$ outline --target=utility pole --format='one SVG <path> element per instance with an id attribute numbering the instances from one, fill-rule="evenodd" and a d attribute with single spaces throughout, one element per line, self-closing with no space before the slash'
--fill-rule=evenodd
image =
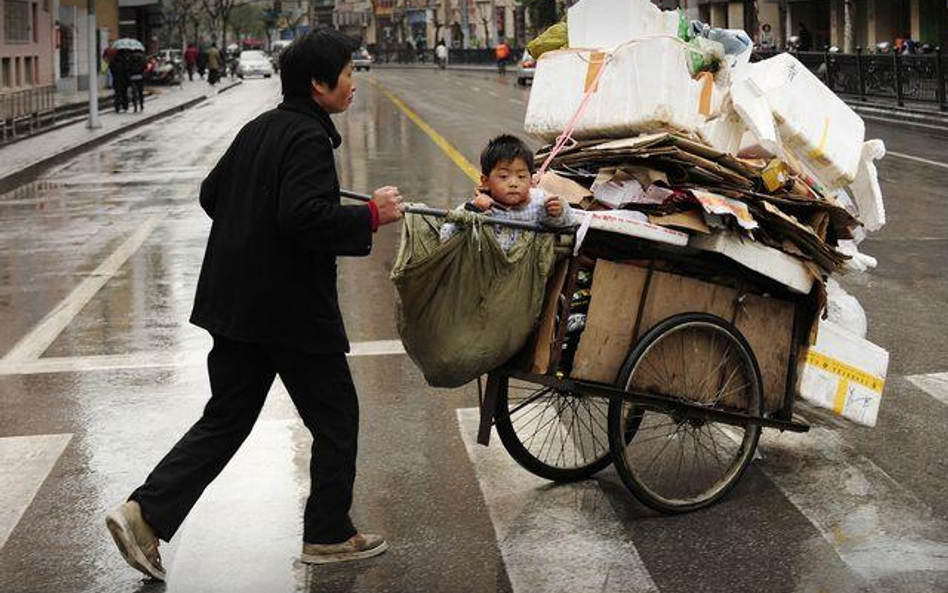
<path id="1" fill-rule="evenodd" d="M 87 126 L 90 129 L 96 129 L 101 127 L 98 115 L 98 70 L 96 66 L 98 55 L 98 50 L 96 42 L 96 29 L 95 0 L 87 0 L 88 4 L 88 51 L 89 73 L 88 79 L 89 91 L 89 115 Z"/>

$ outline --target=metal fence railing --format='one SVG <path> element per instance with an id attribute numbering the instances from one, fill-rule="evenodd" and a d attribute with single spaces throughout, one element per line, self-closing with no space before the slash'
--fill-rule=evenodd
<path id="1" fill-rule="evenodd" d="M 16 136 L 20 133 L 32 134 L 34 129 L 44 126 L 47 115 L 54 113 L 56 88 L 54 84 L 7 92 L 0 92 L 0 143 L 6 143 L 8 139 Z"/>

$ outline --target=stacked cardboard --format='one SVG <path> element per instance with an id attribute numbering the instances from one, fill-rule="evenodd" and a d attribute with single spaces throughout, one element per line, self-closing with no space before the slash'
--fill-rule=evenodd
<path id="1" fill-rule="evenodd" d="M 734 274 L 761 274 L 794 292 L 820 297 L 829 276 L 857 267 L 849 260 L 867 261 L 855 247 L 866 232 L 880 229 L 886 220 L 874 162 L 885 154 L 880 140 L 866 141 L 864 121 L 791 55 L 785 54 L 751 64 L 742 32 L 712 30 L 700 24 L 684 27 L 678 12 L 660 12 L 647 0 L 580 0 L 568 13 L 570 48 L 544 53 L 539 61 L 525 121 L 525 131 L 549 143 L 568 130 L 573 141 L 564 148 L 544 147 L 536 156 L 544 161 L 554 152 L 542 186 L 569 197 L 588 227 L 608 230 L 720 254 L 734 263 Z M 851 413 L 852 406 L 840 406 L 839 385 L 825 378 L 828 367 L 859 371 L 859 358 L 841 345 L 850 335 L 834 332 L 801 360 L 800 395 L 821 405 L 834 401 L 833 409 L 858 423 L 873 424 L 876 412 Z M 611 365 L 600 369 L 589 343 L 580 345 L 577 362 L 592 369 L 589 377 L 601 381 L 614 371 Z M 831 362 L 835 351 L 846 352 L 848 362 L 822 367 L 820 381 L 809 367 L 815 351 Z M 868 359 L 884 362 L 864 371 L 874 377 L 885 376 L 884 359 L 875 352 Z M 876 348 L 853 333 L 852 349 Z M 663 236 L 650 230 L 661 226 L 675 234 Z M 704 37 L 694 38 L 688 31 L 704 31 Z"/>

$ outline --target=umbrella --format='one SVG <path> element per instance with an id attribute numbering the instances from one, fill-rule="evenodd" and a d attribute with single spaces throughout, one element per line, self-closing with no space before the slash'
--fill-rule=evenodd
<path id="1" fill-rule="evenodd" d="M 117 50 L 145 51 L 142 43 L 135 39 L 129 38 L 123 38 L 116 41 L 112 44 L 112 47 Z"/>

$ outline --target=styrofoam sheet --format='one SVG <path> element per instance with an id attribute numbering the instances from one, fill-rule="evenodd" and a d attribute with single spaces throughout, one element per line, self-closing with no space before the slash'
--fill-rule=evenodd
<path id="1" fill-rule="evenodd" d="M 748 268 L 777 281 L 798 293 L 809 294 L 814 280 L 812 274 L 802 262 L 790 255 L 752 240 L 742 240 L 733 232 L 717 232 L 709 235 L 697 234 L 690 237 L 689 246 L 702 250 L 719 253 Z"/>
<path id="2" fill-rule="evenodd" d="M 742 67 L 731 89 L 731 97 L 735 109 L 755 135 L 768 145 L 782 144 L 783 148 L 813 171 L 822 182 L 832 189 L 850 184 L 856 177 L 862 154 L 865 131 L 864 121 L 807 68 L 789 53 L 782 54 Z"/>
<path id="3" fill-rule="evenodd" d="M 799 395 L 812 403 L 865 426 L 875 427 L 886 378 L 889 358 L 887 351 L 829 321 L 820 321 L 817 342 L 806 351 L 800 364 Z"/>
<path id="4" fill-rule="evenodd" d="M 586 111 L 573 132 L 575 138 L 629 137 L 638 133 L 671 129 L 693 132 L 710 117 L 719 114 L 727 89 L 717 83 L 709 73 L 693 79 L 688 70 L 688 48 L 679 40 L 667 36 L 629 42 L 611 53 L 588 50 L 567 49 L 543 54 L 538 62 L 525 119 L 525 132 L 546 141 L 551 141 L 563 132 L 580 107 L 587 87 L 595 88 Z M 598 85 L 592 87 L 598 68 L 605 68 Z"/>
<path id="5" fill-rule="evenodd" d="M 681 246 L 687 245 L 689 234 L 639 220 L 637 216 L 638 212 L 626 210 L 605 210 L 603 211 L 593 211 L 588 214 L 591 218 L 589 222 L 589 228 L 650 240 Z"/>

